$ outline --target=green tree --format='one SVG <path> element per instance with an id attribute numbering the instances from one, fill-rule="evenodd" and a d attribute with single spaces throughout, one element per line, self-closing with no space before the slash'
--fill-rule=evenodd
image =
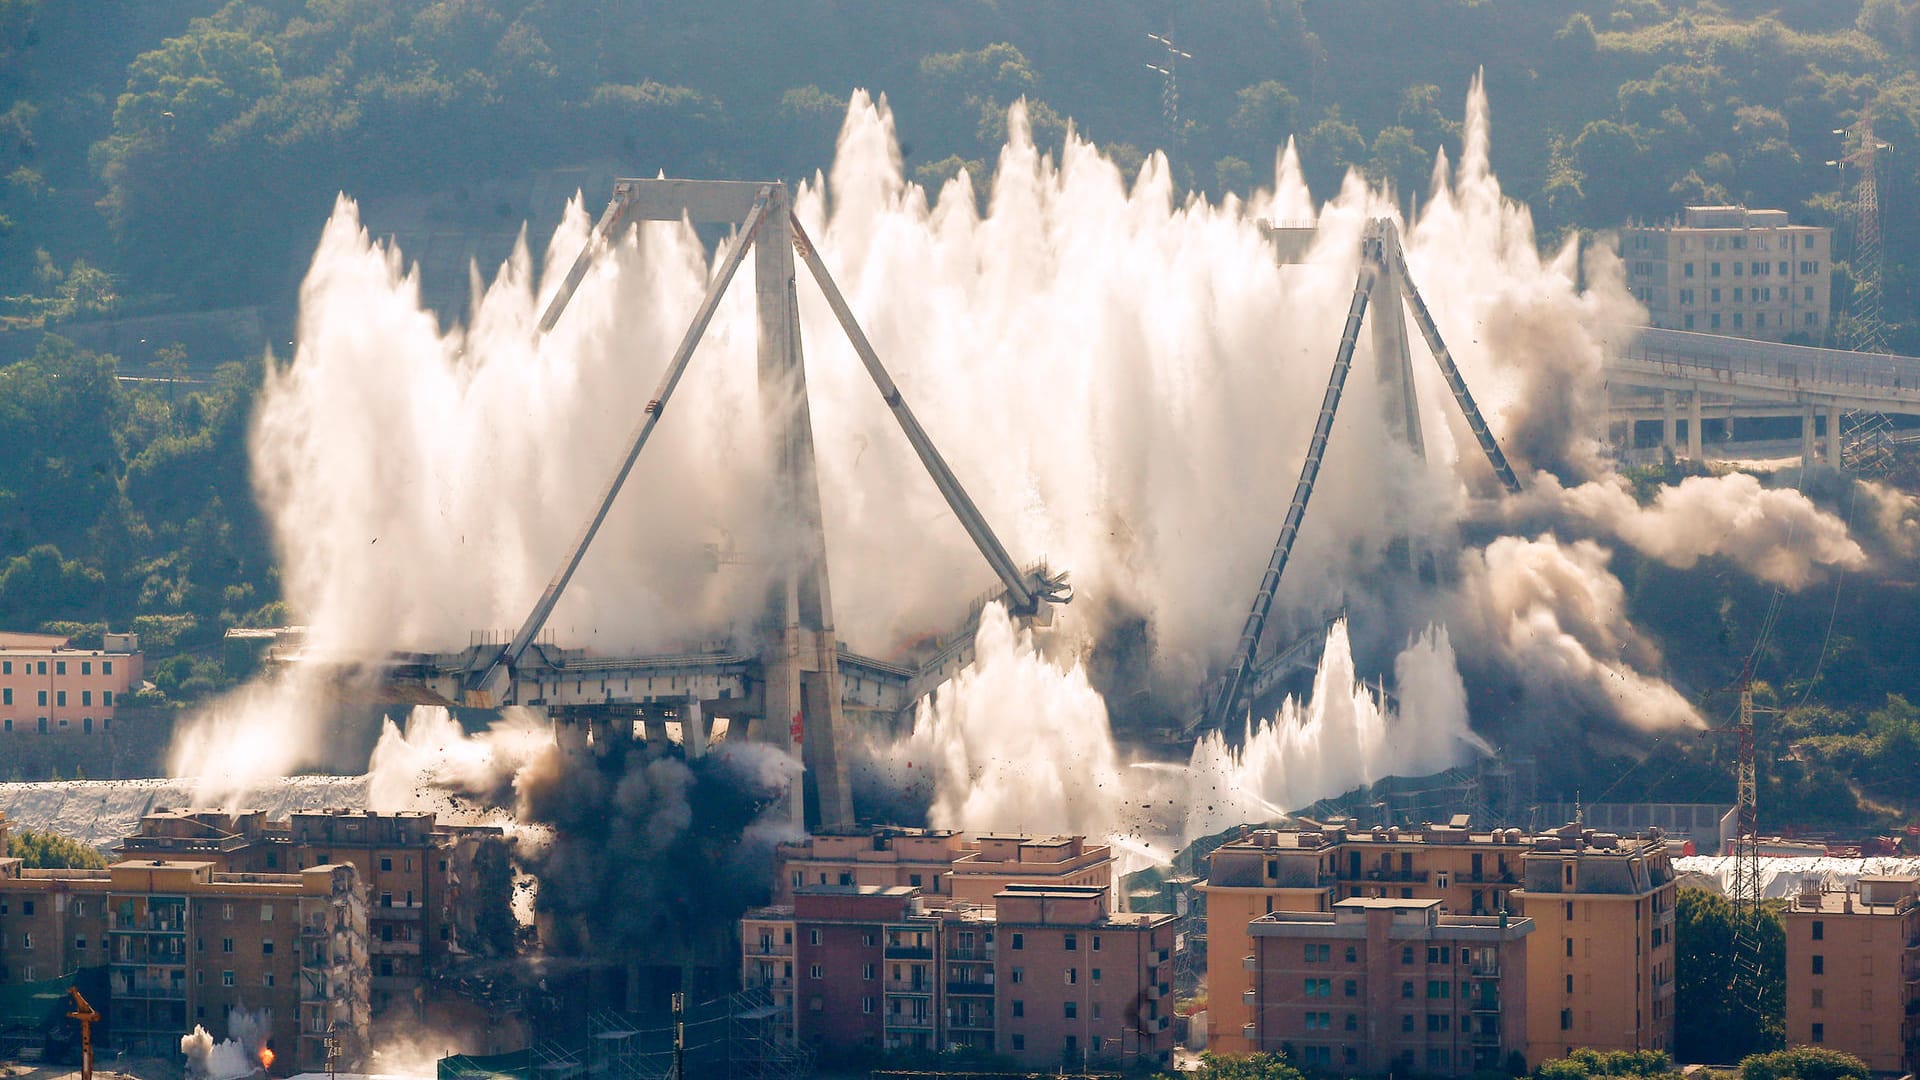
<path id="1" fill-rule="evenodd" d="M 1741 1060 L 1739 1068 L 1740 1080 L 1869 1080 L 1872 1072 L 1863 1061 L 1853 1055 L 1828 1048 L 1804 1046 L 1751 1055 Z"/>
<path id="2" fill-rule="evenodd" d="M 1298 100 L 1282 82 L 1269 79 L 1237 91 L 1235 111 L 1229 121 L 1229 128 L 1241 138 L 1248 151 L 1270 154 L 1294 131 L 1299 105 Z"/>
<path id="3" fill-rule="evenodd" d="M 1730 1061 L 1779 1046 L 1784 1039 L 1785 930 L 1776 907 L 1763 906 L 1755 918 L 1736 911 L 1726 897 L 1700 889 L 1679 889 L 1675 915 L 1675 1050 L 1687 1061 Z M 1747 969 L 1747 956 L 1757 960 L 1757 970 Z"/>
<path id="4" fill-rule="evenodd" d="M 1287 1060 L 1285 1055 L 1277 1053 L 1261 1053 L 1242 1055 L 1220 1055 L 1209 1052 L 1202 1054 L 1199 1069 L 1171 1075 L 1161 1073 L 1153 1080 L 1305 1080 L 1304 1074 Z"/>
<path id="5" fill-rule="evenodd" d="M 107 867 L 107 861 L 100 852 L 72 839 L 52 832 L 24 829 L 8 835 L 8 856 L 23 860 L 23 867 L 31 869 L 99 869 Z"/>
<path id="6" fill-rule="evenodd" d="M 1586 1080 L 1593 1077 L 1666 1077 L 1679 1075 L 1667 1053 L 1653 1050 L 1603 1052 L 1580 1047 L 1566 1057 L 1544 1061 L 1533 1073 L 1536 1080 Z"/>

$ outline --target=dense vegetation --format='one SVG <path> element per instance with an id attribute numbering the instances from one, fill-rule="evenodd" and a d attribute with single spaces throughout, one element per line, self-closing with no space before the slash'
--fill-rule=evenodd
<path id="1" fill-rule="evenodd" d="M 1297 138 L 1319 195 L 1352 166 L 1419 198 L 1437 151 L 1458 155 L 1463 89 L 1483 67 L 1495 113 L 1494 163 L 1508 192 L 1531 203 L 1546 235 L 1671 216 L 1688 200 L 1746 200 L 1841 228 L 1840 254 L 1851 251 L 1836 130 L 1873 116 L 1887 257 L 1885 300 L 1898 348 L 1920 346 L 1920 0 L 1121 0 L 1096 6 L 718 1 L 686 8 L 611 0 L 0 0 L 0 329 L 0 355 L 17 359 L 0 374 L 0 625 L 96 634 L 107 624 L 143 631 L 160 693 L 190 699 L 224 681 L 212 650 L 225 626 L 281 619 L 273 564 L 245 476 L 244 441 L 258 359 L 163 346 L 122 363 L 37 334 L 111 316 L 264 304 L 271 330 L 288 325 L 296 278 L 334 194 L 429 198 L 450 229 L 514 228 L 524 207 L 492 197 L 498 184 L 562 166 L 598 163 L 687 175 L 800 177 L 828 165 L 839 120 L 855 87 L 885 92 L 897 114 L 906 170 L 923 182 L 992 169 L 1009 102 L 1026 98 L 1041 142 L 1058 146 L 1069 122 L 1126 164 L 1164 147 L 1183 186 L 1215 195 L 1269 183 L 1275 146 Z M 1763 818 L 1850 829 L 1893 821 L 1920 787 L 1920 718 L 1905 643 L 1920 635 L 1912 584 L 1867 588 L 1844 579 L 1789 599 L 1760 660 L 1762 723 Z M 1674 570 L 1622 553 L 1617 561 L 1640 622 L 1714 720 L 1776 598 L 1739 575 Z M 1675 735 L 1649 755 L 1592 761 L 1606 798 L 1731 799 L 1730 740 Z M 1149 65 L 1169 60 L 1149 31 L 1178 42 L 1177 95 Z M 1815 495 L 1851 515 L 1853 495 L 1838 487 Z"/>
<path id="2" fill-rule="evenodd" d="M 1770 903 L 1751 915 L 1735 908 L 1726 897 L 1702 889 L 1681 888 L 1675 908 L 1675 1050 L 1684 1061 L 1730 1062 L 1781 1047 L 1785 1034 L 1785 929 L 1778 908 Z"/>
<path id="3" fill-rule="evenodd" d="M 108 865 L 104 857 L 99 851 L 56 833 L 21 830 L 8 834 L 5 853 L 7 857 L 22 859 L 25 869 L 102 869 Z"/>

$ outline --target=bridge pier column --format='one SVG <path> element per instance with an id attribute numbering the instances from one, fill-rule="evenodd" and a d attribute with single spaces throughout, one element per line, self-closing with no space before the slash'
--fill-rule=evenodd
<path id="1" fill-rule="evenodd" d="M 684 753 L 689 760 L 696 760 L 704 756 L 709 738 L 709 726 L 705 717 L 700 699 L 695 696 L 689 698 L 679 711 Z"/>
<path id="2" fill-rule="evenodd" d="M 1803 406 L 1802 417 L 1802 467 L 1811 467 L 1817 461 L 1816 450 L 1815 413 L 1813 405 L 1809 403 Z"/>
<path id="3" fill-rule="evenodd" d="M 1662 389 L 1663 422 L 1661 445 L 1663 451 L 1670 455 L 1677 451 L 1677 410 L 1674 390 Z"/>
<path id="4" fill-rule="evenodd" d="M 1689 458 L 1697 463 L 1703 459 L 1702 412 L 1701 392 L 1696 388 L 1689 394 L 1688 445 Z"/>
<path id="5" fill-rule="evenodd" d="M 1830 404 L 1828 408 L 1826 445 L 1828 464 L 1837 470 L 1842 464 L 1841 439 L 1841 411 L 1837 404 Z"/>

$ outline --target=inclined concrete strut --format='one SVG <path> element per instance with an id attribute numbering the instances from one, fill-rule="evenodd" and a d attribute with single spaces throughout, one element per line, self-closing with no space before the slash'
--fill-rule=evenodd
<path id="1" fill-rule="evenodd" d="M 1362 236 L 1360 266 L 1346 324 L 1301 471 L 1279 535 L 1258 586 L 1231 663 L 1216 695 L 1184 725 L 1183 732 L 1223 728 L 1257 682 L 1263 690 L 1278 679 L 1258 663 L 1259 649 L 1273 603 L 1313 491 L 1361 328 L 1376 293 L 1381 302 L 1373 305 L 1373 341 L 1383 389 L 1383 417 L 1390 435 L 1404 441 L 1417 457 L 1425 458 L 1401 305 L 1403 298 L 1493 471 L 1508 492 L 1519 492 L 1520 483 L 1468 390 L 1406 266 L 1397 228 L 1390 219 L 1370 219 Z M 1304 253 L 1310 228 L 1268 229 L 1269 236 L 1293 240 L 1281 250 L 1282 262 Z M 1300 640 L 1286 648 L 1287 655 L 1298 655 Z"/>
<path id="2" fill-rule="evenodd" d="M 775 508 L 798 526 L 795 549 L 769 588 L 758 656 L 693 656 L 605 661 L 599 678 L 606 703 L 615 703 L 606 680 L 663 672 L 684 697 L 682 725 L 697 740 L 709 705 L 720 705 L 747 738 L 786 746 L 806 765 L 787 802 L 796 822 L 825 828 L 853 823 L 843 741 L 843 692 L 854 694 L 852 708 L 890 693 L 880 682 L 923 680 L 927 672 L 891 668 L 842 652 L 835 634 L 801 338 L 793 255 L 800 253 L 866 369 L 939 491 L 1000 580 L 1013 613 L 1028 622 L 1048 622 L 1051 606 L 1072 600 L 1065 574 L 1017 566 L 909 408 L 792 211 L 791 191 L 781 183 L 624 179 L 540 319 L 541 333 L 552 331 L 595 259 L 631 219 L 738 224 L 739 230 L 600 500 L 526 619 L 505 648 L 490 656 L 481 648 L 461 681 L 463 703 L 487 708 L 518 697 L 537 704 L 578 699 L 580 688 L 545 683 L 557 665 L 544 657 L 522 691 L 516 673 L 570 582 L 664 412 L 727 288 L 750 249 L 755 257 L 758 376 L 763 407 L 774 420 Z M 855 687 L 843 687 L 842 664 L 853 664 Z M 585 668 L 562 659 L 560 671 Z M 729 699 L 728 684 L 746 692 Z"/>

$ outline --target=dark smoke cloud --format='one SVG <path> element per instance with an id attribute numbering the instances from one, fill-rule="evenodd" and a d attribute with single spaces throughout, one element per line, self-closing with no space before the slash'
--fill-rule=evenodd
<path id="1" fill-rule="evenodd" d="M 798 766 L 778 749 L 748 744 L 728 746 L 697 760 L 658 755 L 639 742 L 589 745 L 569 738 L 546 749 L 519 771 L 517 816 L 523 823 L 549 826 L 552 837 L 523 856 L 526 866 L 540 881 L 537 910 L 552 919 L 551 950 L 577 956 L 612 949 L 656 957 L 698 953 L 730 928 L 747 908 L 766 901 L 773 876 L 775 846 L 798 833 L 776 808 Z"/>

